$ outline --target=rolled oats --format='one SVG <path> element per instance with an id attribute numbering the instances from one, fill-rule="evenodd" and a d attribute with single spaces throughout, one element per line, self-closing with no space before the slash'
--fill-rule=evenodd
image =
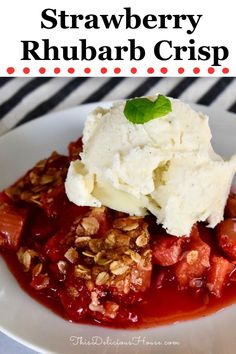
<path id="1" fill-rule="evenodd" d="M 23 261 L 24 269 L 26 272 L 29 271 L 31 264 L 32 257 L 31 256 L 29 252 L 27 251 L 29 250 L 26 250 L 23 255 Z"/>
<path id="2" fill-rule="evenodd" d="M 110 270 L 112 274 L 117 275 L 121 275 L 125 273 L 129 268 L 129 266 L 124 264 L 123 262 L 117 261 L 113 261 L 110 265 Z"/>
<path id="3" fill-rule="evenodd" d="M 121 234 L 123 233 L 119 234 L 116 237 L 116 245 L 119 247 L 128 247 L 130 242 L 130 237 L 126 234 Z"/>
<path id="4" fill-rule="evenodd" d="M 133 261 L 136 263 L 139 263 L 140 262 L 142 257 L 141 256 L 140 254 L 134 251 L 130 250 L 129 249 L 129 253 L 128 253 Z"/>
<path id="5" fill-rule="evenodd" d="M 96 312 L 100 312 L 101 314 L 105 314 L 105 310 L 103 306 L 101 305 L 95 305 L 92 303 L 90 303 L 88 307 L 89 307 L 90 310 Z"/>
<path id="6" fill-rule="evenodd" d="M 95 263 L 97 263 L 99 265 L 105 265 L 103 266 L 107 265 L 112 262 L 112 259 L 107 258 L 106 255 L 105 251 L 100 251 L 102 252 L 98 252 L 95 256 L 94 259 Z"/>
<path id="7" fill-rule="evenodd" d="M 110 231 L 109 232 L 106 236 L 105 240 L 105 244 L 109 247 L 111 247 L 115 246 L 116 242 L 116 236 L 114 230 Z"/>
<path id="8" fill-rule="evenodd" d="M 79 265 L 75 266 L 74 272 L 75 276 L 86 280 L 90 280 L 91 278 L 91 270 L 88 268 L 82 265 Z"/>
<path id="9" fill-rule="evenodd" d="M 138 217 L 129 217 L 125 218 L 120 218 L 116 219 L 113 223 L 113 227 L 119 229 L 120 229 L 123 231 L 131 231 L 137 229 L 139 226 L 139 222 L 140 218 Z"/>
<path id="10" fill-rule="evenodd" d="M 71 263 L 76 263 L 79 257 L 78 253 L 75 248 L 71 247 L 71 249 L 70 247 L 64 255 L 65 258 Z"/>
<path id="11" fill-rule="evenodd" d="M 76 229 L 76 233 L 79 237 L 80 236 L 84 235 L 84 228 L 79 224 Z"/>
<path id="12" fill-rule="evenodd" d="M 41 290 L 45 288 L 49 285 L 50 281 L 48 274 L 47 273 L 45 274 L 39 274 L 37 277 L 37 284 L 34 284 L 33 287 L 37 290 Z"/>
<path id="13" fill-rule="evenodd" d="M 75 287 L 71 286 L 67 288 L 67 294 L 71 297 L 75 299 L 79 296 L 79 292 L 78 291 Z"/>
<path id="14" fill-rule="evenodd" d="M 30 182 L 34 185 L 38 183 L 39 178 L 37 174 L 33 171 L 32 170 L 29 174 Z"/>
<path id="15" fill-rule="evenodd" d="M 40 179 L 39 183 L 41 184 L 39 185 L 45 185 L 51 183 L 55 180 L 55 177 L 51 175 L 45 175 L 47 174 L 43 175 Z"/>
<path id="16" fill-rule="evenodd" d="M 92 252 L 97 253 L 102 249 L 102 247 L 103 241 L 100 239 L 91 239 L 89 242 L 89 247 Z"/>
<path id="17" fill-rule="evenodd" d="M 144 231 L 142 234 L 137 237 L 136 241 L 135 241 L 137 246 L 139 247 L 143 247 L 147 245 L 148 241 L 148 237 Z"/>
<path id="18" fill-rule="evenodd" d="M 60 260 L 62 261 L 58 261 L 57 265 L 59 270 L 62 274 L 65 274 L 68 268 L 68 263 L 66 261 Z"/>
<path id="19" fill-rule="evenodd" d="M 103 271 L 104 272 L 99 273 L 97 277 L 95 282 L 97 286 L 98 285 L 99 287 L 99 285 L 103 285 L 107 283 L 109 279 L 109 274 L 107 272 Z"/>
<path id="20" fill-rule="evenodd" d="M 20 263 L 23 264 L 24 267 L 24 271 L 27 272 L 29 271 L 31 266 L 31 262 L 34 257 L 38 256 L 38 253 L 31 249 L 26 249 L 25 247 L 21 247 L 17 253 L 17 256 Z"/>
<path id="21" fill-rule="evenodd" d="M 90 217 L 84 217 L 81 222 L 81 224 L 84 230 L 86 235 L 94 235 L 98 232 L 99 228 L 99 224 L 98 220 L 94 217 L 92 216 L 88 216 Z"/>
<path id="22" fill-rule="evenodd" d="M 92 253 L 89 251 L 83 251 L 82 253 L 84 256 L 94 258 L 95 257 L 94 253 Z"/>
<path id="23" fill-rule="evenodd" d="M 105 316 L 110 318 L 112 319 L 116 318 L 119 308 L 119 305 L 117 303 L 110 301 L 106 301 L 105 306 Z"/>

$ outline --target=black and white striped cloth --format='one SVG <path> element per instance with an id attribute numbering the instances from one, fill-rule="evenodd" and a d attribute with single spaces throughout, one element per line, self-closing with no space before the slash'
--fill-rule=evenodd
<path id="1" fill-rule="evenodd" d="M 197 78 L 193 77 L 181 78 L 177 77 L 173 78 L 148 77 L 142 78 L 125 78 L 121 77 L 105 78 L 90 78 L 80 77 L 72 78 L 68 77 L 60 78 L 43 77 L 31 78 L 6 78 L 2 77 L 0 80 L 0 136 L 17 126 L 50 112 L 60 111 L 80 104 L 99 101 L 110 101 L 137 96 L 148 95 L 154 94 L 158 92 L 190 102 L 199 103 L 205 105 L 213 105 L 232 112 L 236 113 L 236 79 L 231 77 L 223 78 L 209 77 L 211 78 Z"/>

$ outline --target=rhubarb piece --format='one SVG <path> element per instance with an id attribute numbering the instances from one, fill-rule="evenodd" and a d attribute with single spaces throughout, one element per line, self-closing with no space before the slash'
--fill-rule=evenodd
<path id="1" fill-rule="evenodd" d="M 210 263 L 211 266 L 207 275 L 207 287 L 211 293 L 217 297 L 220 297 L 222 294 L 223 288 L 229 278 L 229 274 L 233 271 L 234 267 L 234 265 L 228 261 L 228 260 L 223 257 L 215 255 L 214 254 L 211 258 Z"/>
<path id="2" fill-rule="evenodd" d="M 1 204 L 0 207 L 0 248 L 6 248 L 14 250 L 17 250 L 20 244 L 22 233 L 26 222 L 28 211 L 24 208 L 18 208 L 12 205 L 8 204 Z"/>

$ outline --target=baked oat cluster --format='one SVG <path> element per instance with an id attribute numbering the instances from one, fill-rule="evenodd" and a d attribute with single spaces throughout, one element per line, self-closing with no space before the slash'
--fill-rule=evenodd
<path id="1" fill-rule="evenodd" d="M 68 157 L 60 155 L 56 152 L 53 152 L 49 158 L 39 161 L 35 166 L 13 185 L 6 189 L 5 190 L 5 194 L 15 201 L 29 202 L 34 203 L 42 207 L 48 206 L 47 210 L 50 217 L 51 216 L 50 212 L 50 205 L 53 204 L 58 190 L 58 188 L 64 189 L 64 181 L 67 173 L 69 162 Z"/>
<path id="2" fill-rule="evenodd" d="M 46 291 L 51 297 L 51 290 L 58 281 L 59 285 L 56 295 L 62 303 L 69 318 L 77 321 L 89 313 L 94 318 L 104 321 L 114 320 L 117 316 L 121 322 L 129 317 L 131 321 L 136 321 L 138 317 L 125 308 L 124 304 L 128 306 L 141 301 L 145 292 L 150 286 L 152 270 L 152 255 L 150 247 L 150 236 L 148 230 L 148 225 L 142 217 L 131 217 L 126 214 L 112 211 L 105 207 L 97 208 L 83 208 L 75 206 L 67 200 L 64 190 L 64 182 L 68 165 L 69 159 L 54 152 L 49 158 L 41 161 L 24 176 L 13 185 L 5 190 L 5 194 L 12 202 L 20 204 L 25 213 L 34 216 L 41 209 L 48 219 L 42 219 L 42 228 L 48 228 L 48 234 L 41 230 L 30 230 L 33 237 L 26 242 L 22 239 L 22 231 L 25 227 L 25 220 L 19 223 L 18 237 L 15 241 L 16 256 L 24 271 L 30 279 L 30 285 L 37 291 Z M 78 148 L 70 144 L 70 149 L 73 157 Z M 67 210 L 66 216 L 62 210 Z"/>
<path id="3" fill-rule="evenodd" d="M 63 247 L 66 245 L 65 251 L 61 258 L 56 261 L 60 278 L 74 278 L 75 284 L 79 281 L 83 286 L 89 299 L 88 307 L 87 311 L 96 312 L 95 317 L 109 318 L 113 319 L 117 316 L 121 303 L 132 304 L 142 299 L 142 295 L 150 286 L 152 267 L 152 256 L 150 246 L 150 237 L 147 224 L 142 217 L 117 217 L 112 222 L 111 227 L 106 226 L 107 230 L 101 236 L 100 226 L 104 227 L 104 221 L 107 222 L 109 211 L 105 207 L 100 208 L 95 208 L 91 210 L 83 216 L 75 219 L 69 231 L 65 236 L 63 240 Z M 32 276 L 32 286 L 37 290 L 45 288 L 50 284 L 50 275 L 44 272 L 45 264 L 48 260 L 41 257 L 35 250 L 21 247 L 17 253 L 18 258 L 23 267 L 25 272 L 31 272 Z M 81 294 L 72 283 L 61 292 L 61 296 L 62 302 L 67 296 L 76 302 Z M 46 245 L 46 253 L 49 258 L 54 257 L 51 253 L 50 245 Z"/>

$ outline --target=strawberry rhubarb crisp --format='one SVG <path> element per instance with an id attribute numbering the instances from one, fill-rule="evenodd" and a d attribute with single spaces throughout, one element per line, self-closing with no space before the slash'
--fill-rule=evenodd
<path id="1" fill-rule="evenodd" d="M 0 193 L 0 251 L 10 269 L 26 292 L 65 318 L 75 322 L 98 323 L 115 327 L 146 327 L 205 315 L 236 301 L 236 194 L 228 194 L 234 170 L 232 161 L 224 162 L 209 145 L 209 133 L 205 116 L 195 117 L 193 111 L 159 95 L 156 100 L 142 99 L 131 100 L 122 110 L 124 117 L 120 122 L 120 105 L 112 107 L 115 121 L 111 122 L 111 111 L 97 110 L 86 124 L 83 138 L 69 144 L 68 156 L 62 156 L 55 152 L 48 158 L 39 162 L 19 180 Z M 189 123 L 185 114 L 201 126 L 203 135 Z M 117 123 L 121 128 L 117 135 L 118 142 L 111 137 Z M 216 178 L 220 178 L 216 187 L 218 194 L 212 185 Z M 110 137 L 104 135 L 110 123 Z M 101 151 L 97 148 L 101 141 Z"/>

